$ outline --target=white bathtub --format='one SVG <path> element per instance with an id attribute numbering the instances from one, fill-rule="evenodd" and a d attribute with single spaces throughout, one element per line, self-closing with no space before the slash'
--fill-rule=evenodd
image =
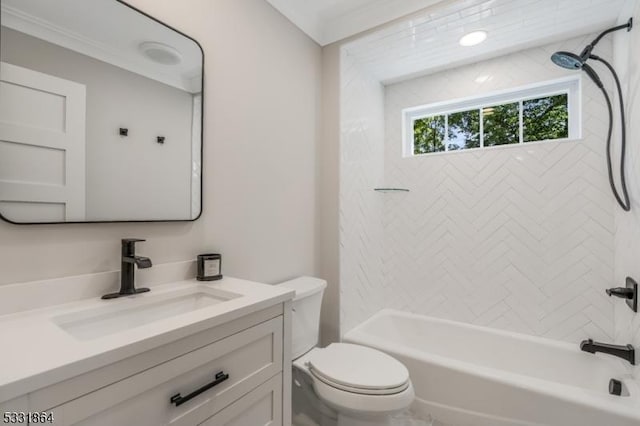
<path id="1" fill-rule="evenodd" d="M 407 366 L 416 392 L 415 408 L 418 412 L 429 413 L 442 422 L 463 426 L 509 426 L 513 425 L 578 426 L 640 426 L 640 389 L 622 360 L 606 355 L 594 355 L 581 352 L 577 345 L 434 318 L 391 310 L 383 310 L 345 335 L 344 341 L 377 348 L 394 356 Z M 611 377 L 623 381 L 627 396 L 613 396 L 608 394 L 608 384 Z"/>

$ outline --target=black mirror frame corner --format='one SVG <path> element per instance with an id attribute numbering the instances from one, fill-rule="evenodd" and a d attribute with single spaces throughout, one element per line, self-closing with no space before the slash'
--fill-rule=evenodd
<path id="1" fill-rule="evenodd" d="M 135 220 L 91 221 L 46 222 L 16 222 L 7 218 L 0 213 L 0 220 L 15 225 L 59 225 L 74 224 L 129 223 L 166 223 L 195 222 L 202 216 L 204 207 L 204 183 L 203 179 L 204 169 L 203 163 L 204 155 L 204 113 L 205 101 L 204 97 L 205 89 L 205 54 L 201 44 L 194 38 L 180 31 L 164 22 L 133 6 L 124 0 L 113 0 L 169 29 L 194 42 L 200 50 L 202 58 L 201 90 L 202 94 L 200 123 L 201 127 L 200 138 L 201 138 L 200 149 L 201 164 L 200 177 L 200 210 L 195 218 L 187 219 L 149 220 Z"/>

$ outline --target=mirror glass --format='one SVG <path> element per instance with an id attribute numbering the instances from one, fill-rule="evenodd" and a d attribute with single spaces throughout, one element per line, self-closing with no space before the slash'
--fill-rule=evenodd
<path id="1" fill-rule="evenodd" d="M 0 61 L 0 214 L 3 219 L 16 223 L 34 223 L 195 220 L 201 212 L 201 181 L 203 52 L 195 41 L 118 0 L 1 0 Z"/>

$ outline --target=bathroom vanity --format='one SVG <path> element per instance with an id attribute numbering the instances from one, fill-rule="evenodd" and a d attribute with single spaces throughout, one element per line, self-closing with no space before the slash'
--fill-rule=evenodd
<path id="1" fill-rule="evenodd" d="M 204 425 L 290 425 L 291 352 L 291 302 L 294 290 L 226 277 L 216 282 L 196 282 L 195 262 L 152 266 L 151 260 L 134 252 L 135 239 L 122 240 L 121 271 L 0 286 L 0 423 L 113 426 Z M 204 51 L 197 41 L 120 0 L 33 0 L 0 0 L 1 17 L 0 76 L 0 158 L 4 159 L 0 185 L 0 219 L 16 224 L 195 221 L 202 213 Z"/>
<path id="2" fill-rule="evenodd" d="M 3 287 L 0 292 L 0 338 L 3 343 L 0 355 L 0 413 L 43 413 L 53 418 L 55 425 L 186 425 L 290 425 L 291 300 L 294 292 L 285 288 L 226 277 L 213 283 L 184 280 L 152 286 L 150 292 L 120 299 L 101 300 L 99 296 L 117 277 L 114 272 Z M 46 296 L 40 295 L 33 303 L 34 309 L 9 312 L 25 304 L 37 289 L 42 292 L 62 289 L 69 294 L 88 286 L 96 295 L 91 297 L 44 307 Z"/>

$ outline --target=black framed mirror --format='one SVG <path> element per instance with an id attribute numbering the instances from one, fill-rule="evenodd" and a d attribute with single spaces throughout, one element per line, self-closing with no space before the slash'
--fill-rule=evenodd
<path id="1" fill-rule="evenodd" d="M 204 54 L 199 44 L 193 39 L 120 0 L 0 0 L 0 218 L 15 224 L 183 221 L 195 221 L 202 211 L 202 182 Z"/>

